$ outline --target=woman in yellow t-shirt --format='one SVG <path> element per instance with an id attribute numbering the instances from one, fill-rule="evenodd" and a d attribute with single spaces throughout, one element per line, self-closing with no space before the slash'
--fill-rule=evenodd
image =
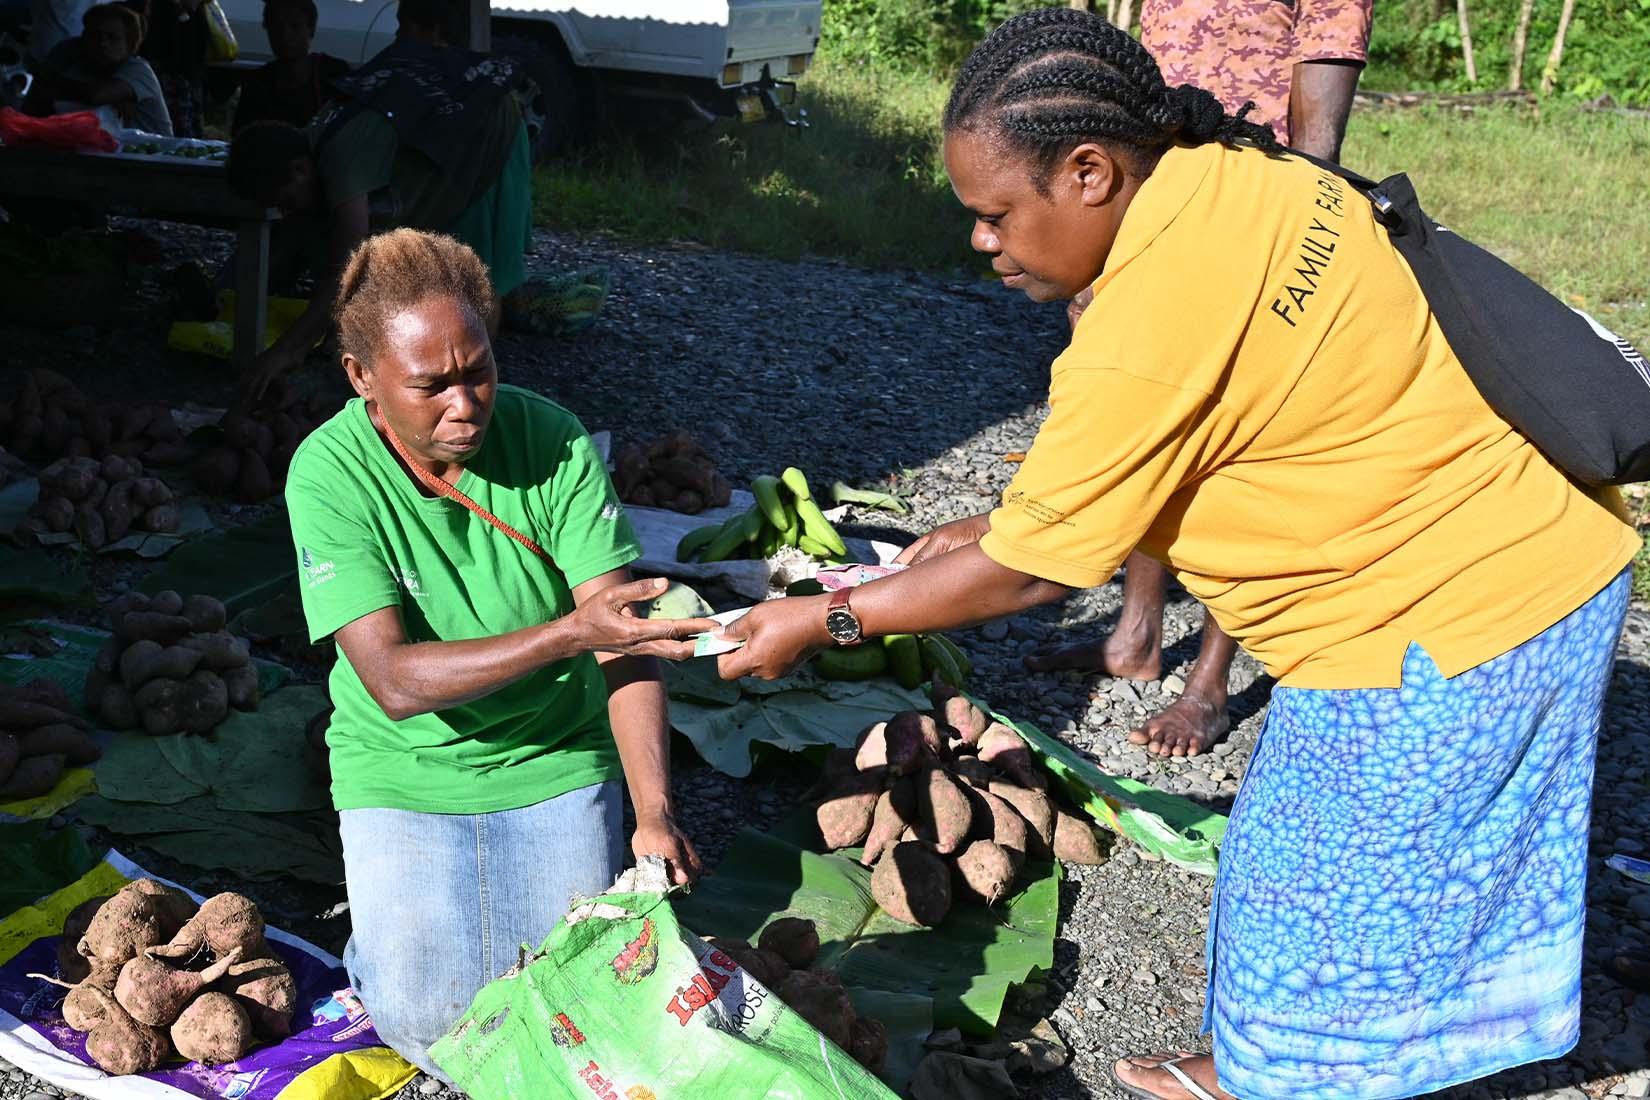
<path id="1" fill-rule="evenodd" d="M 725 632 L 746 644 L 721 658 L 723 676 L 783 674 L 814 648 L 880 634 L 950 629 L 1009 614 L 1105 581 L 1133 546 L 1159 559 L 1280 682 L 1226 834 L 1210 926 L 1209 1056 L 1127 1058 L 1114 1068 L 1121 1086 L 1143 1097 L 1404 1098 L 1566 1051 L 1577 1040 L 1590 786 L 1595 743 L 1637 541 L 1614 494 L 1579 489 L 1484 404 L 1451 351 L 1411 273 L 1359 196 L 1193 86 L 1166 87 L 1150 54 L 1101 17 L 1051 8 L 1009 20 L 976 49 L 960 72 L 945 115 L 945 159 L 955 192 L 974 217 L 973 240 L 1006 282 L 1042 302 L 1095 293 L 1051 375 L 1049 416 L 999 509 L 937 530 L 906 552 L 911 569 L 843 594 L 764 603 Z"/>

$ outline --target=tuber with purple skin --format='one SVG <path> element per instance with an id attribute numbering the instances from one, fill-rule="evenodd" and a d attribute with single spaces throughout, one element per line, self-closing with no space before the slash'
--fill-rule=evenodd
<path id="1" fill-rule="evenodd" d="M 115 991 L 115 998 L 123 1009 L 140 1023 L 156 1027 L 169 1027 L 201 990 L 223 977 L 242 954 L 238 946 L 202 971 L 179 970 L 156 958 L 140 954 L 122 967 Z"/>

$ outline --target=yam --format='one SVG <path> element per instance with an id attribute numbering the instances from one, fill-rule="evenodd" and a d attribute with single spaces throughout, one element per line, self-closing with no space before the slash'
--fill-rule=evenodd
<path id="1" fill-rule="evenodd" d="M 204 492 L 214 496 L 226 496 L 235 486 L 239 478 L 241 461 L 239 450 L 226 446 L 214 446 L 206 450 L 197 461 L 194 467 L 194 478 Z"/>
<path id="2" fill-rule="evenodd" d="M 162 480 L 155 477 L 142 477 L 133 481 L 132 495 L 134 502 L 146 509 L 173 502 L 174 497 L 171 488 Z"/>
<path id="3" fill-rule="evenodd" d="M 197 594 L 188 597 L 183 603 L 180 613 L 189 620 L 194 631 L 202 633 L 211 633 L 223 630 L 227 623 L 227 611 L 223 602 L 209 595 Z"/>
<path id="4" fill-rule="evenodd" d="M 108 544 L 107 529 L 97 505 L 90 498 L 76 507 L 73 530 L 82 545 L 91 550 L 97 550 Z"/>
<path id="5" fill-rule="evenodd" d="M 112 729 L 122 731 L 132 729 L 139 725 L 139 715 L 131 694 L 119 682 L 111 682 L 104 687 L 96 705 L 96 710 L 105 725 Z"/>
<path id="6" fill-rule="evenodd" d="M 1046 789 L 1046 779 L 1033 761 L 1029 748 L 1019 734 L 999 723 L 994 723 L 982 734 L 977 746 L 979 758 L 1024 787 L 1039 790 Z"/>
<path id="7" fill-rule="evenodd" d="M 1051 857 L 1055 823 L 1053 807 L 1043 791 L 1033 790 L 1002 780 L 997 780 L 990 783 L 989 791 L 1007 802 L 1025 821 L 1028 827 L 1026 855 L 1033 858 L 1046 859 Z"/>
<path id="8" fill-rule="evenodd" d="M 183 680 L 188 678 L 202 662 L 203 653 L 199 650 L 180 645 L 163 646 L 151 640 L 140 640 L 129 646 L 121 656 L 119 669 L 121 682 L 128 691 L 135 692 L 143 685 L 156 678 Z"/>
<path id="9" fill-rule="evenodd" d="M 870 828 L 864 842 L 863 851 L 859 861 L 865 867 L 871 867 L 886 849 L 897 841 L 910 821 L 896 809 L 892 786 L 879 796 L 874 809 Z M 909 784 L 907 777 L 901 777 L 895 784 Z"/>
<path id="10" fill-rule="evenodd" d="M 886 777 L 885 770 L 879 768 L 842 777 L 824 797 L 816 810 L 816 818 L 827 849 L 834 850 L 859 844 L 868 834 L 877 801 L 883 789 Z"/>
<path id="11" fill-rule="evenodd" d="M 815 921 L 797 917 L 781 917 L 771 922 L 762 930 L 757 943 L 757 949 L 773 952 L 784 959 L 791 968 L 801 970 L 812 966 L 821 947 Z"/>
<path id="12" fill-rule="evenodd" d="M 235 498 L 243 504 L 257 503 L 271 496 L 276 490 L 265 457 L 255 450 L 242 451 L 239 473 L 235 485 Z"/>
<path id="13" fill-rule="evenodd" d="M 199 650 L 202 654 L 201 668 L 213 671 L 220 671 L 246 665 L 250 660 L 250 652 L 245 641 L 226 631 L 217 631 L 209 634 L 197 634 L 184 638 L 181 644 L 187 647 Z"/>
<path id="14" fill-rule="evenodd" d="M 1054 857 L 1063 862 L 1084 865 L 1098 865 L 1106 861 L 1107 855 L 1101 846 L 1099 838 L 1090 822 L 1057 807 L 1055 814 L 1055 827 L 1052 848 Z"/>
<path id="15" fill-rule="evenodd" d="M 77 946 L 78 953 L 87 959 L 106 964 L 123 965 L 143 950 L 166 942 L 164 921 L 154 899 L 133 884 L 128 884 L 102 905 L 93 916 Z"/>
<path id="16" fill-rule="evenodd" d="M 260 1036 L 277 1039 L 290 1035 L 292 1018 L 298 1002 L 297 986 L 288 968 L 280 960 L 270 956 L 239 961 L 231 966 L 228 972 L 215 986 L 217 990 L 232 995 L 245 1011 L 251 1022 L 253 1032 Z"/>
<path id="17" fill-rule="evenodd" d="M 261 701 L 261 685 L 257 668 L 250 663 L 239 667 L 225 670 L 219 674 L 226 688 L 229 705 L 236 709 L 246 711 L 256 709 Z"/>
<path id="18" fill-rule="evenodd" d="M 122 966 L 115 990 L 115 1000 L 135 1021 L 157 1027 L 168 1027 L 177 1020 L 184 1009 L 205 987 L 220 979 L 242 955 L 237 947 L 203 970 L 195 971 L 175 968 L 160 959 L 144 954 L 137 955 Z"/>
<path id="19" fill-rule="evenodd" d="M 919 823 L 932 837 L 937 851 L 942 855 L 957 852 L 966 840 L 972 824 L 972 807 L 962 786 L 942 767 L 931 763 L 916 776 L 916 789 Z"/>
<path id="20" fill-rule="evenodd" d="M 168 589 L 155 593 L 151 596 L 148 610 L 158 613 L 173 616 L 182 616 L 185 603 L 183 596 L 176 591 Z"/>
<path id="21" fill-rule="evenodd" d="M 897 775 L 908 774 L 916 768 L 923 748 L 921 733 L 914 723 L 897 721 L 878 723 L 866 731 L 857 747 L 855 758 L 855 767 L 861 771 L 877 767 L 886 767 L 890 773 Z"/>
<path id="22" fill-rule="evenodd" d="M 102 1011 L 97 1025 L 87 1034 L 86 1049 L 88 1057 L 107 1073 L 121 1075 L 147 1072 L 158 1067 L 172 1051 L 166 1031 L 136 1021 L 118 1003 L 114 996 L 95 988 L 91 994 L 102 1003 Z"/>
<path id="23" fill-rule="evenodd" d="M 874 1018 L 858 1016 L 850 1032 L 850 1040 L 847 1051 L 855 1060 L 872 1073 L 880 1075 L 885 1068 L 888 1050 L 888 1035 L 886 1025 Z"/>
<path id="24" fill-rule="evenodd" d="M 990 840 L 1008 852 L 1018 871 L 1027 853 L 1029 828 L 1026 821 L 1015 808 L 1001 797 L 986 790 L 970 790 L 970 794 L 976 814 L 970 836 L 972 840 Z"/>
<path id="25" fill-rule="evenodd" d="M 206 992 L 197 997 L 185 1007 L 169 1030 L 172 1044 L 183 1058 L 204 1065 L 214 1065 L 232 1062 L 240 1058 L 251 1046 L 252 1028 L 248 1015 L 236 998 L 222 992 Z"/>
<path id="26" fill-rule="evenodd" d="M 145 530 L 153 533 L 170 534 L 178 530 L 182 521 L 181 513 L 176 504 L 167 503 L 152 507 L 143 513 L 139 525 Z"/>
<path id="27" fill-rule="evenodd" d="M 80 458 L 66 458 L 56 461 L 42 470 L 39 478 L 42 490 L 48 490 L 77 504 L 90 496 L 99 476 L 99 468 L 96 462 Z"/>
<path id="28" fill-rule="evenodd" d="M 110 603 L 106 609 L 112 627 L 118 629 L 120 620 L 124 614 L 130 611 L 151 611 L 149 595 L 134 589 L 128 591 Z M 124 644 L 117 638 L 111 641 L 117 648 L 116 656 L 118 657 L 118 648 Z M 112 662 L 108 668 L 112 671 L 114 666 Z"/>
<path id="29" fill-rule="evenodd" d="M 113 485 L 98 508 L 104 523 L 107 537 L 110 542 L 115 542 L 124 537 L 131 529 L 134 517 L 134 512 L 131 495 L 133 482 L 127 481 Z"/>
<path id="30" fill-rule="evenodd" d="M 962 740 L 971 745 L 977 744 L 990 724 L 988 716 L 970 700 L 961 695 L 955 695 L 944 701 L 942 712 L 944 722 L 955 730 Z"/>
<path id="31" fill-rule="evenodd" d="M 1016 873 L 1015 862 L 1009 852 L 991 840 L 976 840 L 969 843 L 957 856 L 954 864 L 958 889 L 963 896 L 991 905 L 1004 895 L 1012 884 Z"/>
<path id="32" fill-rule="evenodd" d="M 212 671 L 200 670 L 188 677 L 180 716 L 182 730 L 189 733 L 200 734 L 208 733 L 227 718 L 230 710 L 227 688 L 222 678 Z"/>
<path id="33" fill-rule="evenodd" d="M 99 476 L 112 485 L 137 478 L 142 474 L 141 464 L 116 454 L 111 454 L 103 458 L 99 470 Z"/>
<path id="34" fill-rule="evenodd" d="M 92 763 L 100 758 L 101 750 L 88 734 L 73 726 L 66 724 L 54 724 L 35 728 L 17 735 L 18 748 L 21 755 L 27 757 L 60 754 L 66 757 L 68 764 L 78 765 Z"/>
<path id="35" fill-rule="evenodd" d="M 839 1047 L 846 1050 L 850 1042 L 855 1014 L 850 999 L 839 983 L 815 971 L 793 971 L 775 990 L 784 1002 Z"/>
<path id="36" fill-rule="evenodd" d="M 892 918 L 914 926 L 934 926 L 941 922 L 950 909 L 952 897 L 950 872 L 945 862 L 926 846 L 918 842 L 902 841 L 886 852 L 873 870 L 871 885 L 874 900 Z"/>
<path id="37" fill-rule="evenodd" d="M 133 695 L 133 704 L 145 731 L 152 736 L 161 736 L 180 732 L 182 728 L 182 708 L 186 698 L 185 682 L 168 678 L 157 678 L 148 682 Z"/>
<path id="38" fill-rule="evenodd" d="M 775 953 L 754 948 L 744 941 L 717 937 L 708 939 L 710 946 L 724 954 L 759 983 L 771 989 L 777 988 L 791 972 L 787 963 Z"/>
<path id="39" fill-rule="evenodd" d="M 74 525 L 76 511 L 73 503 L 63 496 L 53 496 L 46 499 L 39 504 L 36 511 L 48 530 L 54 533 L 67 533 Z"/>
<path id="40" fill-rule="evenodd" d="M 149 611 L 129 611 L 121 617 L 117 632 L 123 640 L 129 643 L 145 640 L 153 641 L 165 646 L 177 643 L 191 632 L 190 622 L 180 615 Z"/>
<path id="41" fill-rule="evenodd" d="M 195 914 L 165 945 L 149 948 L 146 953 L 156 958 L 189 959 L 207 949 L 221 958 L 231 953 L 253 959 L 268 955 L 264 937 L 264 922 L 255 904 L 243 895 L 224 891 L 206 900 Z"/>
<path id="42" fill-rule="evenodd" d="M 8 733 L 0 733 L 0 785 L 4 784 L 10 779 L 22 755 L 19 742 L 15 735 Z"/>
<path id="43" fill-rule="evenodd" d="M 23 757 L 16 765 L 10 776 L 0 787 L 0 802 L 28 799 L 38 797 L 48 793 L 55 787 L 65 768 L 66 758 L 62 753 Z"/>

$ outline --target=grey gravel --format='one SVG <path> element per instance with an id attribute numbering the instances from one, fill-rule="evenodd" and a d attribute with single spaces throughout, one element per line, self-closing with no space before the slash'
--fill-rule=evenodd
<path id="1" fill-rule="evenodd" d="M 546 272 L 604 262 L 613 270 L 614 294 L 597 329 L 564 344 L 505 334 L 496 349 L 506 380 L 547 393 L 623 444 L 681 427 L 696 433 L 735 483 L 795 463 L 820 485 L 837 479 L 891 488 L 911 501 L 910 517 L 853 511 L 849 530 L 898 540 L 991 506 L 1017 468 L 1001 456 L 1028 448 L 1046 408 L 1046 364 L 1063 344 L 1063 312 L 983 284 L 913 274 L 865 272 L 832 262 L 781 263 L 684 248 L 641 248 L 540 233 L 534 265 Z M 1122 1096 L 1110 1083 L 1110 1064 L 1127 1054 L 1175 1048 L 1208 1049 L 1202 1036 L 1203 950 L 1211 883 L 1122 844 L 1106 864 L 1070 868 L 1060 890 L 1061 919 L 1052 972 L 1016 997 L 997 1041 L 1016 1061 L 1023 1095 L 1045 1098 Z M 1202 757 L 1169 764 L 1126 742 L 1129 730 L 1180 692 L 1196 653 L 1203 612 L 1182 591 L 1172 589 L 1166 616 L 1164 679 L 1149 683 L 1024 671 L 1019 658 L 1047 639 L 1098 636 L 1116 620 L 1122 589 L 1116 581 L 1053 606 L 956 636 L 975 663 L 977 691 L 1001 710 L 1035 718 L 1110 772 L 1183 792 L 1215 810 L 1229 810 L 1258 732 L 1271 685 L 1255 662 L 1240 654 L 1231 675 L 1233 733 Z M 1650 609 L 1631 611 L 1600 742 L 1593 822 L 1582 1040 L 1571 1055 L 1445 1091 L 1448 1098 L 1645 1096 L 1650 1093 L 1650 997 L 1618 985 L 1601 966 L 1622 949 L 1650 950 L 1650 891 L 1603 867 L 1609 853 L 1644 851 L 1650 825 Z M 0 326 L 12 362 L 140 360 L 145 381 L 173 398 L 223 404 L 229 392 L 222 374 L 157 351 L 165 339 L 163 298 L 152 276 L 113 332 L 42 333 Z M 797 803 L 810 777 L 772 763 L 741 783 L 679 756 L 673 782 L 681 816 L 710 868 L 742 826 L 765 827 Z M 348 932 L 341 891 L 287 883 L 244 883 L 188 870 L 136 848 L 134 858 L 207 889 L 233 886 L 251 894 L 279 922 L 337 952 Z M 166 238 L 167 255 L 222 256 L 227 237 L 185 226 L 149 226 Z M 0 1064 L 0 1100 L 28 1100 L 43 1093 L 40 1082 Z M 93 577 L 111 589 L 131 582 L 143 566 L 98 562 Z M 455 1091 L 421 1077 L 400 1096 L 457 1099 Z M 972 1038 L 946 1035 L 935 1044 L 962 1050 Z M 130 383 L 127 373 L 108 375 L 106 393 Z"/>

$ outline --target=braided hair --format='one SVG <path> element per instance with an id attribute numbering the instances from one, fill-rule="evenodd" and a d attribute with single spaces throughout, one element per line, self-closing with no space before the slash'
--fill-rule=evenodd
<path id="1" fill-rule="evenodd" d="M 1127 33 L 1096 13 L 1063 7 L 1033 10 L 1005 21 L 972 51 L 956 77 L 944 115 L 945 132 L 984 130 L 1037 160 L 1037 188 L 1044 192 L 1049 173 L 1077 145 L 1095 141 L 1131 153 L 1137 170 L 1146 174 L 1170 143 L 1252 145 L 1274 155 L 1283 150 L 1271 129 L 1245 120 L 1253 102 L 1230 116 L 1212 93 L 1192 85 L 1167 86 L 1152 55 Z"/>

